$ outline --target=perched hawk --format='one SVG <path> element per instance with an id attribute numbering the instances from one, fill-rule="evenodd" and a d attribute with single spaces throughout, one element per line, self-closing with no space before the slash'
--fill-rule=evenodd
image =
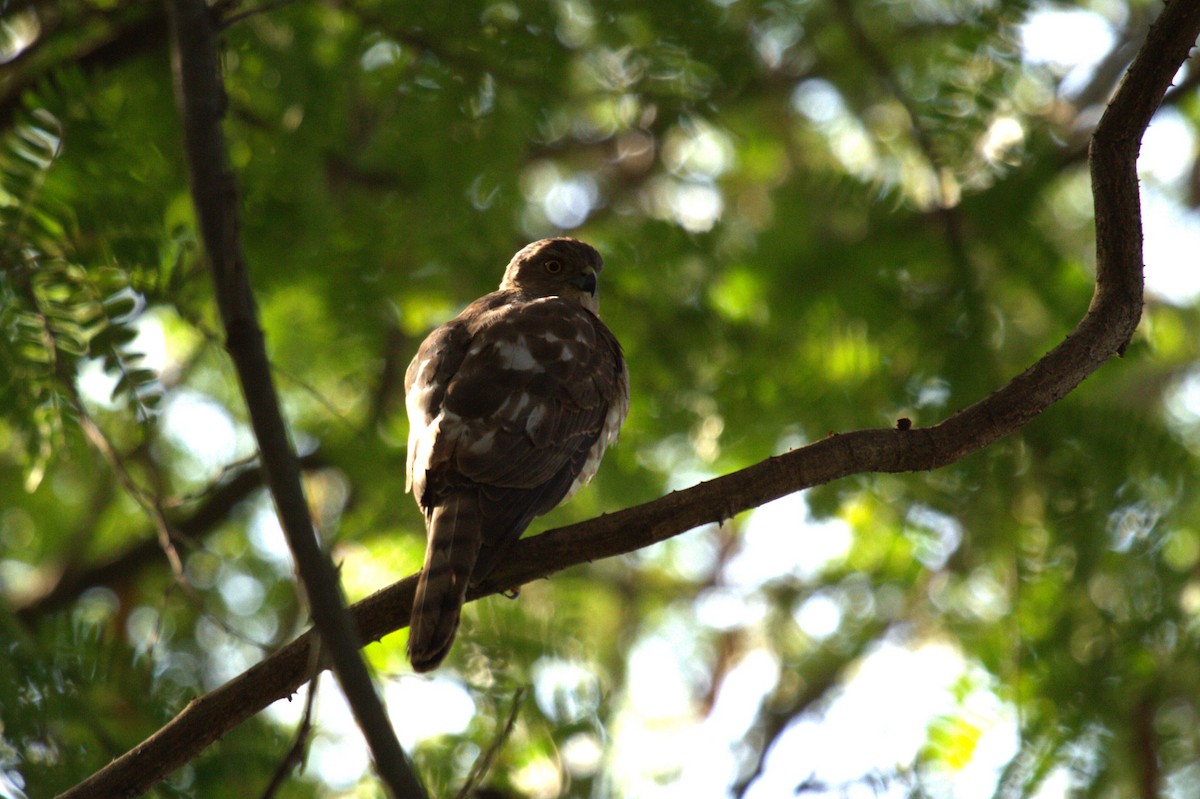
<path id="1" fill-rule="evenodd" d="M 517 252 L 508 265 L 498 291 L 483 296 L 425 339 L 407 370 L 405 385 L 410 432 L 407 457 L 407 485 L 426 517 L 428 536 L 426 558 L 416 591 L 407 651 L 415 671 L 428 671 L 441 663 L 452 645 L 467 587 L 483 580 L 535 516 L 546 513 L 594 476 L 606 446 L 615 440 L 628 410 L 628 377 L 618 341 L 598 317 L 597 278 L 604 262 L 593 247 L 569 237 L 536 241 Z"/>

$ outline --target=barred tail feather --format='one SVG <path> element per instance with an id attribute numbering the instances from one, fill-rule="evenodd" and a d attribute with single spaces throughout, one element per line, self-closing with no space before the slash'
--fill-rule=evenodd
<path id="1" fill-rule="evenodd" d="M 414 671 L 425 672 L 436 668 L 448 654 L 454 640 L 471 573 L 479 552 L 482 537 L 478 495 L 473 492 L 456 492 L 450 494 L 441 505 L 433 508 L 429 518 L 429 531 L 425 564 L 418 580 L 410 625 L 408 652 Z"/>

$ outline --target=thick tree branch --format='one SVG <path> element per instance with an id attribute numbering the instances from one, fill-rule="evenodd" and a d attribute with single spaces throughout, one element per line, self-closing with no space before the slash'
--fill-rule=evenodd
<path id="1" fill-rule="evenodd" d="M 282 417 L 241 246 L 238 224 L 236 187 L 227 160 L 221 124 L 226 98 L 220 76 L 213 18 L 205 0 L 168 0 L 169 27 L 174 48 L 174 67 L 193 199 L 215 287 L 216 300 L 226 332 L 226 343 L 246 401 L 265 476 L 309 602 L 310 611 L 338 681 L 371 750 L 377 772 L 393 797 L 425 797 L 425 791 L 400 745 L 359 652 L 359 637 L 346 610 L 335 568 L 318 541 L 300 479 L 299 467 Z"/>
<path id="2" fill-rule="evenodd" d="M 981 449 L 1034 418 L 1075 387 L 1113 355 L 1121 352 L 1136 328 L 1142 309 L 1142 267 L 1140 211 L 1136 166 L 1140 138 L 1179 67 L 1200 34 L 1200 2 L 1173 0 L 1158 18 L 1094 134 L 1091 152 L 1097 235 L 1097 283 L 1089 310 L 1073 332 L 1038 362 L 990 396 L 930 428 L 907 430 L 863 430 L 831 437 L 648 503 L 520 541 L 488 582 L 469 595 L 476 598 L 545 577 L 570 566 L 637 550 L 707 523 L 716 522 L 790 493 L 858 473 L 920 471 L 942 467 Z M 313 636 L 309 632 L 230 682 L 194 701 L 157 733 L 64 796 L 128 796 L 143 792 L 234 727 L 274 701 L 292 694 L 308 679 L 307 659 Z M 409 577 L 354 605 L 352 611 L 365 640 L 374 641 L 408 623 L 416 577 Z"/>

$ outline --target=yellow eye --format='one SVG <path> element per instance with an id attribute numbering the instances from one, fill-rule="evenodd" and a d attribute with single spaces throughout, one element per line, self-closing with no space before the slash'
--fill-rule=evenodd
<path id="1" fill-rule="evenodd" d="M 545 262 L 544 267 L 549 274 L 559 274 L 563 268 L 561 261 L 551 259 Z"/>

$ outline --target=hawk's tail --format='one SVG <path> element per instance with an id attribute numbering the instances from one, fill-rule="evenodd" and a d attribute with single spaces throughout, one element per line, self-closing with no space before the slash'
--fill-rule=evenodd
<path id="1" fill-rule="evenodd" d="M 449 494 L 443 503 L 432 510 L 429 519 L 429 533 L 424 567 L 418 580 L 410 625 L 408 652 L 414 671 L 425 672 L 437 667 L 449 652 L 459 624 L 460 612 L 480 546 L 482 535 L 479 499 L 472 491 L 460 491 Z"/>

